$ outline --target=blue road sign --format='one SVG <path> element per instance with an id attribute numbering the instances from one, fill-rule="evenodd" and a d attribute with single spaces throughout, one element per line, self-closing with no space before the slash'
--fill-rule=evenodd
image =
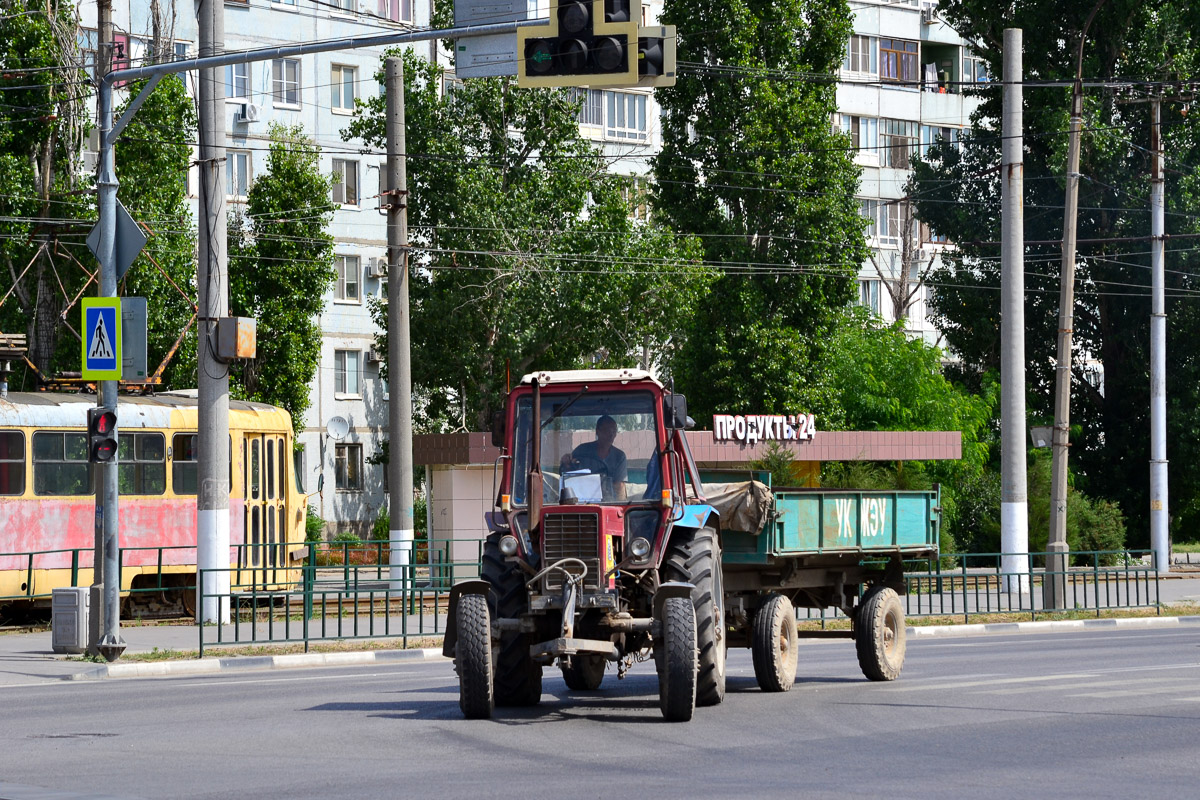
<path id="1" fill-rule="evenodd" d="M 83 309 L 83 352 L 82 374 L 85 379 L 102 380 L 120 380 L 122 372 L 120 309 L 120 298 L 85 298 L 82 303 Z"/>

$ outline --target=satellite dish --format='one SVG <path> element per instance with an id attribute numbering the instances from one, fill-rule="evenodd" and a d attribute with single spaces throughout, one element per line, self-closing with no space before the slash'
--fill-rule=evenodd
<path id="1" fill-rule="evenodd" d="M 326 428 L 327 435 L 334 440 L 337 441 L 343 440 L 349 431 L 349 423 L 345 418 L 339 415 L 331 418 L 328 422 Z"/>

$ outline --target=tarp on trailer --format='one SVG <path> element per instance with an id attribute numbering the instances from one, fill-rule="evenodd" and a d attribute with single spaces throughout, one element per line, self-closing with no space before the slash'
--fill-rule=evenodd
<path id="1" fill-rule="evenodd" d="M 757 534 L 763 530 L 767 523 L 773 503 L 772 493 L 765 484 L 754 480 L 734 483 L 704 483 L 707 502 L 719 513 L 722 529 L 726 530 Z"/>

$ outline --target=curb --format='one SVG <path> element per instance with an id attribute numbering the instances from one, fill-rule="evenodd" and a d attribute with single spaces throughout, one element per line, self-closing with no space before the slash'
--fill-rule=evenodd
<path id="1" fill-rule="evenodd" d="M 973 636 L 1036 633 L 1075 632 L 1091 629 L 1130 629 L 1171 628 L 1185 626 L 1200 626 L 1200 616 L 1184 616 L 1180 617 L 1163 616 L 1157 617 L 1112 618 L 1106 619 L 1045 621 L 935 626 L 907 626 L 906 633 L 909 638 L 957 638 Z"/>
<path id="2" fill-rule="evenodd" d="M 215 657 L 184 661 L 139 662 L 102 665 L 67 677 L 64 680 L 88 680 L 180 676 L 238 671 L 257 671 L 324 666 L 336 666 L 415 661 L 421 662 L 445 659 L 439 648 L 420 648 L 422 649 L 295 654 L 271 656 Z"/>

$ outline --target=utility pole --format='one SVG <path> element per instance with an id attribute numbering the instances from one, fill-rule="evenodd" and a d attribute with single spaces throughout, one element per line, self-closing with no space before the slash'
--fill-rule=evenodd
<path id="1" fill-rule="evenodd" d="M 1008 592 L 1028 593 L 1029 589 L 1028 531 L 1025 397 L 1023 183 L 1023 141 L 1022 30 L 1009 28 L 1003 32 L 1002 191 L 1001 339 L 1001 466 L 1002 476 L 1001 497 L 1002 571 Z"/>
<path id="2" fill-rule="evenodd" d="M 1152 167 L 1151 186 L 1151 229 L 1152 311 L 1150 324 L 1151 376 L 1151 427 L 1150 502 L 1151 541 L 1157 572 L 1169 572 L 1168 522 L 1168 465 L 1166 449 L 1166 334 L 1164 254 L 1165 216 L 1163 154 L 1161 128 L 1161 97 L 1157 95 L 1151 99 L 1152 116 L 1151 133 Z"/>
<path id="3" fill-rule="evenodd" d="M 201 217 L 198 254 L 198 419 L 197 570 L 207 570 L 202 588 L 205 596 L 198 599 L 199 622 L 229 622 L 230 558 L 228 391 L 229 381 L 227 365 L 217 358 L 215 344 L 217 321 L 228 314 L 228 280 L 226 242 L 224 69 L 208 66 L 200 71 L 200 153 L 199 160 Z M 199 57 L 217 56 L 224 52 L 224 0 L 200 0 L 198 8 Z"/>
<path id="4" fill-rule="evenodd" d="M 119 657 L 126 647 L 119 633 L 119 610 L 120 568 L 118 530 L 118 457 L 108 462 L 95 464 L 95 544 L 93 566 L 93 583 L 90 589 L 91 607 L 89 626 L 89 652 L 98 653 L 111 662 Z M 98 278 L 98 297 L 116 297 L 117 282 L 115 265 L 116 229 L 115 207 L 117 184 L 113 149 L 102 147 L 97 179 L 98 196 L 111 200 L 102 206 L 100 247 Z M 99 75 L 105 76 L 111 71 L 113 58 L 112 0 L 98 0 Z M 118 385 L 116 380 L 99 381 L 97 406 L 116 412 Z M 112 96 L 101 93 L 98 100 L 99 134 L 104 137 L 112 125 Z"/>
<path id="5" fill-rule="evenodd" d="M 407 222 L 407 195 L 404 78 L 403 60 L 397 57 L 388 57 L 386 61 L 386 135 L 388 182 L 388 322 L 389 424 L 390 428 L 389 459 L 390 526 L 389 539 L 389 574 L 392 589 L 402 589 L 410 585 L 408 574 L 414 539 L 413 492 L 410 314 L 409 309 L 409 248 Z"/>

